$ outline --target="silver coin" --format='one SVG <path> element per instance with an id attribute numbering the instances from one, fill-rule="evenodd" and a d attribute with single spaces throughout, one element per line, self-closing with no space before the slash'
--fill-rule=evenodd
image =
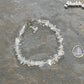
<path id="1" fill-rule="evenodd" d="M 82 49 L 79 45 L 77 45 L 73 48 L 72 52 L 74 56 L 78 58 L 83 57 L 84 53 L 83 47 Z"/>

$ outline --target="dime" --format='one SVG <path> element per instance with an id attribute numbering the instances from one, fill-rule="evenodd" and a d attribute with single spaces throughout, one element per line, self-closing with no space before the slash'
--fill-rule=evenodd
<path id="1" fill-rule="evenodd" d="M 78 58 L 83 57 L 83 51 L 84 53 L 83 49 L 84 48 L 82 48 L 78 45 L 77 45 L 73 48 L 72 52 L 74 56 Z"/>

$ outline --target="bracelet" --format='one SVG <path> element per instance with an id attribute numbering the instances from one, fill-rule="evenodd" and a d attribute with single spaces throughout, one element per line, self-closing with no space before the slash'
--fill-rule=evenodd
<path id="1" fill-rule="evenodd" d="M 76 1 L 76 2 L 67 1 L 64 5 L 65 8 L 72 7 L 79 7 L 84 8 L 84 4 L 83 4 L 79 1 L 80 2 Z"/>
<path id="2" fill-rule="evenodd" d="M 50 30 L 54 31 L 59 44 L 58 50 L 57 51 L 58 53 L 53 55 L 53 58 L 51 58 L 45 61 L 41 60 L 43 61 L 36 61 L 28 59 L 25 59 L 25 57 L 23 57 L 22 53 L 22 49 L 21 51 L 20 47 L 22 44 L 22 42 L 23 36 L 27 28 L 32 28 L 33 29 L 33 33 L 37 33 L 35 32 L 40 28 L 31 25 L 31 22 L 23 26 L 19 33 L 19 35 L 15 40 L 15 50 L 17 58 L 17 59 L 20 63 L 21 64 L 25 65 L 23 64 L 25 64 L 29 66 L 37 66 L 41 67 L 45 65 L 46 64 L 50 65 L 54 64 L 60 60 L 63 56 L 64 55 L 63 44 L 63 39 L 61 34 L 60 33 L 60 29 L 58 29 L 57 30 L 56 25 L 51 24 L 49 21 L 45 20 L 37 20 L 36 23 L 37 21 L 40 25 L 45 26 L 50 28 Z M 31 21 L 34 22 L 34 20 Z"/>

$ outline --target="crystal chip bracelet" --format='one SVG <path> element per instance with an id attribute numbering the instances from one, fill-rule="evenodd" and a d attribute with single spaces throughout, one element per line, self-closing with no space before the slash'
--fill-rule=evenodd
<path id="1" fill-rule="evenodd" d="M 63 45 L 63 39 L 61 34 L 60 33 L 60 29 L 58 29 L 57 30 L 56 25 L 51 24 L 49 21 L 45 20 L 37 20 L 36 22 L 43 26 L 49 27 L 50 29 L 50 30 L 54 31 L 57 39 L 59 43 L 59 46 L 57 51 L 58 53 L 53 55 L 53 58 L 47 59 L 46 61 L 40 60 L 42 61 L 36 61 L 28 59 L 25 59 L 25 57 L 23 57 L 22 51 L 20 47 L 22 43 L 23 36 L 27 28 L 32 28 L 33 29 L 33 33 L 37 33 L 35 32 L 40 28 L 33 26 L 29 23 L 23 26 L 19 33 L 18 37 L 15 39 L 15 50 L 17 58 L 17 59 L 20 63 L 21 64 L 25 65 L 23 64 L 25 64 L 29 66 L 37 66 L 41 67 L 45 65 L 46 64 L 50 65 L 54 64 L 60 60 L 58 59 L 61 59 L 62 58 L 64 54 Z M 28 25 L 29 24 L 31 25 Z"/>
<path id="2" fill-rule="evenodd" d="M 65 8 L 72 7 L 79 7 L 84 8 L 84 3 L 83 5 L 80 1 L 70 2 L 72 1 L 67 1 L 64 5 Z"/>

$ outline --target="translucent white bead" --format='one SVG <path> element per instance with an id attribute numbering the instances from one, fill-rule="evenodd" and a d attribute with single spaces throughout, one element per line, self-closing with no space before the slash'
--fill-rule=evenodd
<path id="1" fill-rule="evenodd" d="M 38 29 L 38 27 L 34 27 L 33 30 L 34 30 L 33 33 L 37 33 L 36 32 Z"/>
<path id="2" fill-rule="evenodd" d="M 21 59 L 20 64 L 25 64 L 25 57 L 22 57 L 22 61 Z"/>
<path id="3" fill-rule="evenodd" d="M 68 5 L 66 4 L 63 6 L 66 8 L 68 8 Z"/>
<path id="4" fill-rule="evenodd" d="M 39 65 L 39 67 L 43 67 L 44 65 L 44 63 L 43 63 Z"/>
<path id="5" fill-rule="evenodd" d="M 52 65 L 52 60 L 50 59 L 46 61 L 48 62 L 47 63 L 50 65 Z"/>
<path id="6" fill-rule="evenodd" d="M 70 1 L 67 1 L 66 4 L 69 5 L 70 3 Z"/>
<path id="7" fill-rule="evenodd" d="M 80 7 L 82 4 L 79 0 L 79 3 L 78 1 Z"/>
<path id="8" fill-rule="evenodd" d="M 23 57 L 22 58 L 22 54 L 19 54 L 17 57 L 18 60 L 21 61 Z"/>
<path id="9" fill-rule="evenodd" d="M 61 45 L 60 44 L 59 49 L 63 49 L 63 45 Z"/>
<path id="10" fill-rule="evenodd" d="M 53 24 L 49 24 L 49 27 L 52 28 L 53 26 Z"/>
<path id="11" fill-rule="evenodd" d="M 45 26 L 49 27 L 47 26 L 49 26 L 49 21 L 46 21 Z"/>
<path id="12" fill-rule="evenodd" d="M 24 34 L 25 30 L 25 25 L 24 25 L 21 30 L 19 35 L 22 36 Z"/>
<path id="13" fill-rule="evenodd" d="M 41 23 L 41 20 L 39 18 L 38 22 Z"/>
<path id="14" fill-rule="evenodd" d="M 17 37 L 15 40 L 15 45 L 19 45 L 20 41 L 21 40 Z"/>
<path id="15" fill-rule="evenodd" d="M 58 42 L 62 43 L 63 42 L 63 38 L 60 38 Z"/>
<path id="16" fill-rule="evenodd" d="M 56 38 L 61 39 L 63 37 L 60 35 Z"/>
<path id="17" fill-rule="evenodd" d="M 84 8 L 84 4 L 82 4 L 82 8 Z"/>
<path id="18" fill-rule="evenodd" d="M 62 50 L 61 49 L 58 53 L 59 56 L 64 55 L 64 51 Z"/>

